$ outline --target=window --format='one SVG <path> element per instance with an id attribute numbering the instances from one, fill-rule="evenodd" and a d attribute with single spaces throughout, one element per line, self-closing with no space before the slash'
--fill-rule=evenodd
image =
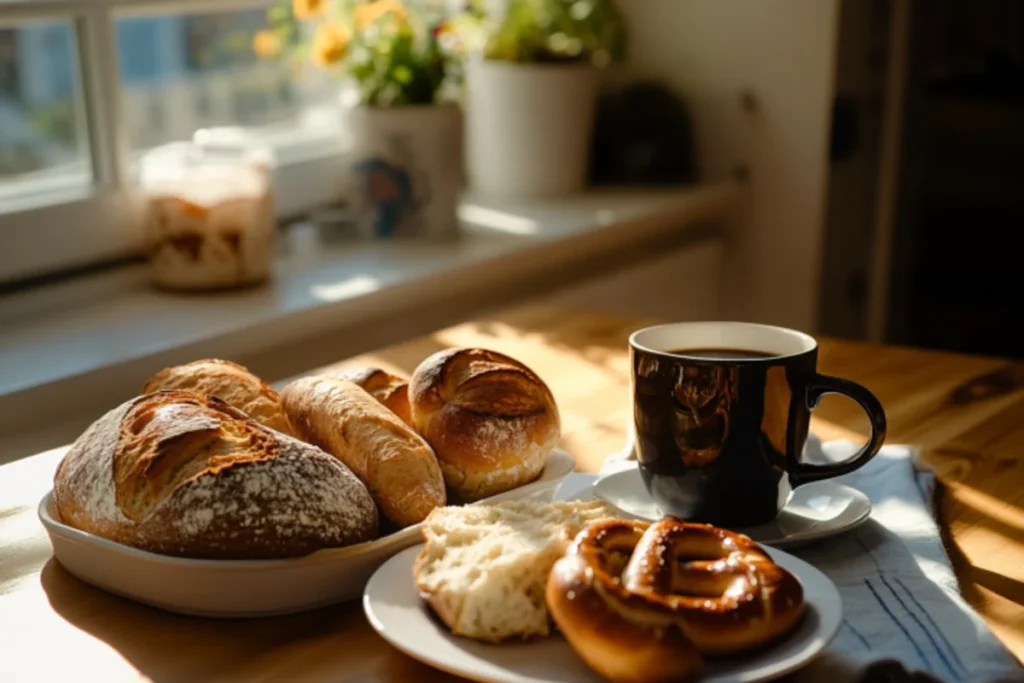
<path id="1" fill-rule="evenodd" d="M 253 35 L 265 26 L 266 10 L 275 0 L 9 0 L 0 2 L 0 282 L 113 258 L 138 251 L 135 179 L 139 155 L 158 145 L 191 138 L 196 129 L 214 126 L 241 126 L 276 151 L 278 214 L 290 215 L 334 199 L 341 184 L 339 160 L 344 142 L 335 103 L 336 85 L 320 73 L 293 73 L 287 64 L 259 60 L 250 49 Z"/>
<path id="2" fill-rule="evenodd" d="M 138 150 L 177 140 L 187 139 L 199 128 L 224 125 L 252 127 L 295 121 L 303 104 L 296 77 L 283 63 L 262 61 L 251 50 L 252 36 L 265 25 L 265 11 L 262 7 L 224 12 L 188 14 L 169 14 L 120 18 L 116 24 L 117 51 L 120 67 L 122 99 L 122 124 L 128 133 L 130 148 Z"/>
<path id="3" fill-rule="evenodd" d="M 83 186 L 90 182 L 89 156 L 81 89 L 78 76 L 74 27 L 67 21 L 47 21 L 12 27 L 0 27 L 0 207 L 24 196 L 34 187 L 40 188 L 47 175 L 54 176 L 58 172 L 71 182 Z"/>

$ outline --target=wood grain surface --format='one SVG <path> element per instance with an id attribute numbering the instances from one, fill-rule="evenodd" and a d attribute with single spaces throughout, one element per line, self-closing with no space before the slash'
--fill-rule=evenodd
<path id="1" fill-rule="evenodd" d="M 36 504 L 49 488 L 61 452 L 51 452 L 0 467 L 0 681 L 96 680 L 111 683 L 126 681 L 448 681 L 457 679 L 420 665 L 394 650 L 371 630 L 357 601 L 293 616 L 252 620 L 209 620 L 173 615 L 104 593 L 70 576 L 52 559 L 49 542 L 36 516 Z M 860 381 L 878 395 L 889 415 L 889 442 L 920 445 L 924 459 L 938 471 L 945 485 L 940 510 L 965 596 L 1020 659 L 1024 651 L 1024 363 L 824 339 L 821 344 L 820 371 Z M 597 470 L 606 455 L 622 448 L 630 415 L 627 337 L 632 330 L 657 321 L 589 314 L 545 307 L 530 307 L 503 313 L 342 363 L 346 366 L 368 363 L 408 373 L 428 354 L 452 345 L 481 346 L 498 350 L 524 361 L 550 383 L 563 415 L 564 446 L 576 457 L 579 470 Z M 826 398 L 815 414 L 813 430 L 824 438 L 864 438 L 868 427 L 859 407 L 840 398 Z"/>

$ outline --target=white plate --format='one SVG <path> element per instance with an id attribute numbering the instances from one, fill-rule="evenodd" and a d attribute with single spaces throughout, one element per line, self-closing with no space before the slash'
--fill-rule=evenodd
<path id="1" fill-rule="evenodd" d="M 420 598 L 412 580 L 412 566 L 420 547 L 414 547 L 394 556 L 378 569 L 367 584 L 363 604 L 369 621 L 376 631 L 400 651 L 433 667 L 476 681 L 508 683 L 597 683 L 601 680 L 575 653 L 559 634 L 532 642 L 491 645 L 451 635 Z M 767 650 L 749 656 L 707 662 L 703 683 L 748 682 L 769 680 L 800 668 L 821 652 L 834 636 L 840 626 L 842 606 L 837 588 L 824 574 L 805 562 L 783 552 L 768 548 L 774 560 L 798 577 L 804 588 L 807 611 L 797 630 L 781 643 Z"/>
<path id="2" fill-rule="evenodd" d="M 422 541 L 419 524 L 379 539 L 343 548 L 321 550 L 299 558 L 272 560 L 216 560 L 183 558 L 151 553 L 105 539 L 58 522 L 50 492 L 39 504 L 39 516 L 50 537 L 56 559 L 71 573 L 90 584 L 128 598 L 173 612 L 212 617 L 253 617 L 297 612 L 358 597 L 372 573 L 391 556 Z M 574 467 L 573 457 L 564 450 L 556 449 L 550 454 L 545 468 L 538 480 L 488 499 L 492 501 L 521 498 L 550 493 Z"/>
<path id="3" fill-rule="evenodd" d="M 782 547 L 793 547 L 845 532 L 866 521 L 870 515 L 872 506 L 866 495 L 853 488 L 828 480 L 804 485 L 794 490 L 787 504 L 774 521 L 764 525 L 737 529 L 757 542 Z M 606 501 L 628 515 L 650 521 L 661 519 L 664 515 L 647 491 L 638 469 L 633 467 L 598 478 L 593 485 L 593 495 Z"/>

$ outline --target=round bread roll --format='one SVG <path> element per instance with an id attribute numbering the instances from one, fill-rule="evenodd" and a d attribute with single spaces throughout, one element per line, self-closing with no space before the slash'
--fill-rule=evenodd
<path id="1" fill-rule="evenodd" d="M 436 452 L 448 488 L 459 500 L 469 502 L 500 493 L 527 483 L 537 477 L 544 468 L 548 455 L 560 438 L 559 414 L 552 395 L 545 383 L 525 365 L 503 354 L 483 349 L 450 349 L 436 353 L 422 362 L 410 380 L 409 395 L 414 425 Z"/>
<path id="2" fill-rule="evenodd" d="M 278 393 L 246 368 L 233 362 L 216 359 L 206 359 L 162 370 L 149 379 L 141 390 L 145 394 L 163 390 L 186 391 L 206 396 L 215 396 L 262 424 L 290 436 L 297 436 L 283 411 Z"/>
<path id="3" fill-rule="evenodd" d="M 182 392 L 159 392 L 130 400 L 95 421 L 72 446 L 56 470 L 53 495 L 60 520 L 73 527 L 124 544 L 158 553 L 201 558 L 244 559 L 296 557 L 324 547 L 343 546 L 375 538 L 378 527 L 377 509 L 365 486 L 342 464 L 318 448 L 262 426 L 219 399 Z"/>
<path id="4" fill-rule="evenodd" d="M 408 380 L 375 367 L 363 367 L 343 370 L 331 375 L 351 382 L 359 386 L 398 416 L 409 426 L 413 427 L 410 405 L 408 395 Z"/>
<path id="5" fill-rule="evenodd" d="M 319 446 L 348 466 L 367 487 L 385 517 L 400 528 L 421 522 L 433 509 L 446 504 L 445 484 L 435 455 L 423 438 L 364 390 L 351 382 L 330 376 L 302 378 L 291 383 L 282 390 L 283 405 L 291 421 L 305 440 Z"/>

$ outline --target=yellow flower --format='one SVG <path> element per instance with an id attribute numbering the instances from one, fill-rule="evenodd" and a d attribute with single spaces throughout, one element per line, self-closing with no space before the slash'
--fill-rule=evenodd
<path id="1" fill-rule="evenodd" d="M 307 19 L 315 17 L 322 13 L 325 0 L 292 0 L 293 13 L 297 19 Z"/>
<path id="2" fill-rule="evenodd" d="M 253 38 L 252 45 L 254 52 L 259 56 L 265 58 L 273 58 L 278 56 L 281 52 L 281 42 L 280 37 L 273 31 L 268 29 L 259 31 Z"/>
<path id="3" fill-rule="evenodd" d="M 312 44 L 312 57 L 314 62 L 321 66 L 327 66 L 339 62 L 344 58 L 351 35 L 348 29 L 343 25 L 336 22 L 325 22 L 317 25 Z"/>
<path id="4" fill-rule="evenodd" d="M 408 16 L 407 10 L 401 0 L 372 0 L 374 1 L 361 3 L 356 7 L 354 16 L 356 28 L 361 30 L 388 15 L 392 15 L 398 22 L 404 22 Z"/>

